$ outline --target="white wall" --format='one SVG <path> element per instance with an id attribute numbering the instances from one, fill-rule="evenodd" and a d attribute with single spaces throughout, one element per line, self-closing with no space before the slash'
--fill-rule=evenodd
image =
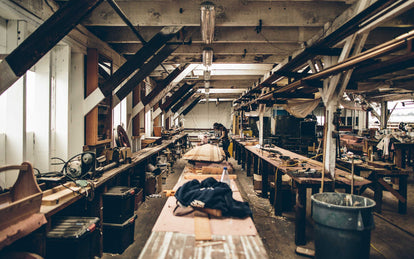
<path id="1" fill-rule="evenodd" d="M 84 98 L 84 55 L 81 53 L 72 53 L 71 56 L 70 79 L 69 96 L 69 126 L 68 130 L 69 138 L 68 149 L 68 153 L 70 157 L 82 152 L 82 148 L 84 144 L 84 122 L 83 105 L 80 105 Z"/>
<path id="2" fill-rule="evenodd" d="M 232 102 L 220 102 L 217 106 L 215 102 L 209 102 L 207 103 L 198 103 L 184 118 L 184 123 L 183 121 L 184 128 L 212 128 L 214 123 L 217 122 L 223 124 L 228 130 L 232 125 L 232 114 L 231 116 L 232 108 Z"/>

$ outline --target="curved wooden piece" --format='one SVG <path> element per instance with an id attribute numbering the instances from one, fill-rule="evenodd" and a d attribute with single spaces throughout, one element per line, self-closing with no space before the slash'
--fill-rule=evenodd
<path id="1" fill-rule="evenodd" d="M 23 162 L 21 166 L 23 167 L 27 167 L 27 170 L 20 170 L 18 177 L 18 178 L 13 186 L 10 191 L 11 193 L 12 201 L 17 201 L 24 198 L 34 194 L 36 193 L 40 193 L 42 192 L 37 183 L 34 174 L 33 165 L 29 162 Z"/>

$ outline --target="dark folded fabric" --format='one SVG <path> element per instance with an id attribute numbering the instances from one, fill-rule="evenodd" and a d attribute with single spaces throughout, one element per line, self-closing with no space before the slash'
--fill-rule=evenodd
<path id="1" fill-rule="evenodd" d="M 231 188 L 225 183 L 219 182 L 211 177 L 200 182 L 197 180 L 193 180 L 184 184 L 176 191 L 175 196 L 180 203 L 184 206 L 188 206 L 206 208 L 217 209 L 222 211 L 222 215 L 225 216 L 244 218 L 252 215 L 252 213 L 247 202 L 241 202 L 234 199 L 233 200 Z"/>

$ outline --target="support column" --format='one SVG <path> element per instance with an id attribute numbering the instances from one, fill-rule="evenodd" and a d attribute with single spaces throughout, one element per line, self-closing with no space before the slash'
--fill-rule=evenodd
<path id="1" fill-rule="evenodd" d="M 264 139 L 263 132 L 263 119 L 265 107 L 263 104 L 260 104 L 259 109 L 259 145 L 262 146 L 264 145 L 263 137 Z"/>
<path id="2" fill-rule="evenodd" d="M 30 143 L 28 137 L 28 144 L 26 152 L 26 159 L 42 172 L 48 172 L 50 164 L 50 116 L 49 116 L 51 109 L 50 92 L 51 72 L 51 54 L 47 54 L 31 69 L 35 72 L 29 71 L 27 73 L 27 88 L 26 92 L 27 110 L 27 135 L 33 134 L 34 136 Z"/>
<path id="3" fill-rule="evenodd" d="M 70 79 L 69 81 L 70 85 L 69 90 L 69 102 L 70 116 L 68 132 L 69 134 L 68 153 L 70 157 L 81 152 L 84 144 L 84 128 L 85 130 L 84 121 L 83 106 L 79 104 L 79 100 L 84 100 L 84 55 L 81 53 L 71 53 L 70 74 Z"/>
<path id="4" fill-rule="evenodd" d="M 52 82 L 52 113 L 51 126 L 52 130 L 51 139 L 51 156 L 59 157 L 65 160 L 69 158 L 68 150 L 69 142 L 68 136 L 69 136 L 68 130 L 69 122 L 69 100 L 68 96 L 69 92 L 69 82 L 70 60 L 70 47 L 66 45 L 57 45 L 52 52 L 52 75 L 54 79 Z"/>
<path id="5" fill-rule="evenodd" d="M 325 173 L 329 173 L 334 179 L 335 174 L 336 152 L 336 143 L 335 138 L 331 134 L 335 131 L 335 127 L 333 122 L 334 116 L 337 106 L 337 104 L 329 101 L 326 105 L 325 120 L 325 124 L 327 128 L 326 130 L 326 134 L 324 137 L 324 162 L 323 160 Z"/>
<path id="6" fill-rule="evenodd" d="M 382 103 L 381 101 L 381 110 L 380 119 L 381 117 L 380 123 L 380 127 L 381 129 L 385 129 L 387 128 L 388 118 L 388 103 L 387 101 L 383 101 Z"/>

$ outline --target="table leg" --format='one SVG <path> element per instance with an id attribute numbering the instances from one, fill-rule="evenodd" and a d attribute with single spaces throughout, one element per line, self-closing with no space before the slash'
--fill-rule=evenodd
<path id="1" fill-rule="evenodd" d="M 246 152 L 246 168 L 247 166 L 246 170 L 247 176 L 252 176 L 251 170 L 252 154 L 251 156 L 250 152 Z"/>
<path id="2" fill-rule="evenodd" d="M 404 203 L 399 200 L 398 203 L 398 212 L 401 214 L 406 214 L 407 212 L 407 181 L 408 175 L 403 175 L 399 177 L 399 192 L 406 200 L 406 202 Z"/>
<path id="3" fill-rule="evenodd" d="M 298 184 L 296 200 L 296 209 L 295 230 L 295 244 L 299 246 L 300 245 L 305 245 L 306 243 L 306 189 L 303 185 Z"/>
<path id="4" fill-rule="evenodd" d="M 263 160 L 261 160 L 262 176 L 262 197 L 264 198 L 268 198 L 268 194 L 269 186 L 268 179 L 269 167 L 267 163 Z"/>
<path id="5" fill-rule="evenodd" d="M 382 206 L 383 192 L 382 186 L 377 179 L 377 176 L 375 176 L 375 178 L 373 182 L 374 190 L 374 199 L 376 203 L 375 210 L 377 213 L 381 213 L 382 210 Z"/>
<path id="6" fill-rule="evenodd" d="M 259 159 L 257 155 L 254 155 L 253 158 L 253 174 L 258 174 L 258 161 Z"/>
<path id="7" fill-rule="evenodd" d="M 283 210 L 282 199 L 282 173 L 281 171 L 276 169 L 275 182 L 275 199 L 274 203 L 275 215 L 282 215 Z"/>
<path id="8" fill-rule="evenodd" d="M 395 153 L 394 162 L 397 167 L 404 168 L 403 164 L 404 164 L 403 160 L 404 160 L 403 156 L 404 158 L 403 150 L 400 148 L 399 148 L 395 150 Z"/>
<path id="9" fill-rule="evenodd" d="M 241 165 L 243 170 L 247 169 L 246 168 L 245 161 L 245 155 L 246 151 L 245 147 L 242 147 L 241 150 L 241 160 L 240 158 L 241 162 Z"/>
<path id="10" fill-rule="evenodd" d="M 241 144 L 239 144 L 237 150 L 238 151 L 237 154 L 237 158 L 238 164 L 241 164 Z"/>

